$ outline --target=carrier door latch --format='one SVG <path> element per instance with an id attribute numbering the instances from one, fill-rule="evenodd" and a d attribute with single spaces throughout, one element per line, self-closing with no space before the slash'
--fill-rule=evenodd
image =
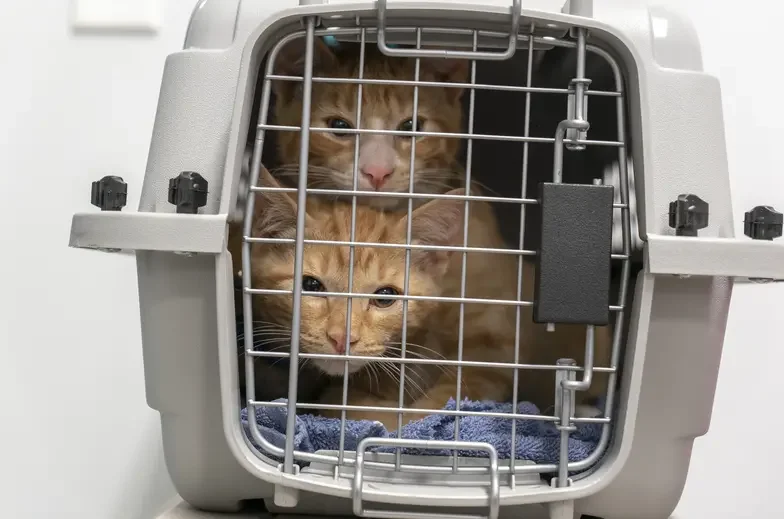
<path id="1" fill-rule="evenodd" d="M 536 272 L 533 320 L 538 323 L 567 323 L 603 326 L 609 324 L 609 304 L 612 242 L 612 218 L 614 191 L 613 185 L 594 185 L 551 183 L 540 183 L 541 241 Z"/>

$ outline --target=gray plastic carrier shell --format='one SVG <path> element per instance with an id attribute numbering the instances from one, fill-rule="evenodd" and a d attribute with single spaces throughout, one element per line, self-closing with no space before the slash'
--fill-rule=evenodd
<path id="1" fill-rule="evenodd" d="M 74 215 L 69 245 L 82 248 L 136 251 L 147 404 L 160 412 L 166 464 L 177 491 L 189 503 L 204 510 L 236 511 L 244 501 L 264 499 L 269 510 L 276 513 L 361 515 L 393 518 L 542 517 L 573 519 L 585 514 L 606 519 L 667 519 L 677 504 L 687 475 L 693 441 L 708 431 L 732 287 L 735 279 L 784 279 L 784 242 L 735 235 L 731 201 L 719 82 L 703 72 L 698 39 L 691 24 L 669 10 L 626 0 L 571 1 L 562 12 L 529 11 L 523 1 L 520 27 L 535 23 L 543 37 L 562 37 L 573 27 L 585 28 L 608 48 L 624 70 L 639 235 L 643 242 L 643 267 L 636 280 L 626 338 L 614 433 L 601 462 L 583 477 L 557 489 L 521 473 L 513 486 L 495 473 L 496 491 L 464 475 L 459 490 L 439 483 L 433 474 L 426 485 L 364 468 L 364 474 L 335 478 L 327 465 L 287 474 L 262 460 L 249 443 L 239 422 L 236 338 L 231 258 L 227 250 L 227 223 L 240 220 L 250 151 L 246 147 L 257 74 L 263 56 L 282 36 L 302 29 L 303 16 L 361 19 L 371 27 L 377 19 L 377 3 L 346 0 L 201 0 L 192 14 L 183 50 L 167 57 L 139 211 L 93 211 Z M 509 25 L 511 0 L 384 1 L 389 18 L 436 20 L 501 28 Z M 691 192 L 710 204 L 709 223 L 695 236 L 677 236 L 668 219 L 670 203 Z M 168 199 L 169 182 L 183 172 L 197 172 L 209 185 L 206 203 L 194 214 L 180 212 Z M 377 455 L 361 452 L 347 454 L 372 459 Z"/>

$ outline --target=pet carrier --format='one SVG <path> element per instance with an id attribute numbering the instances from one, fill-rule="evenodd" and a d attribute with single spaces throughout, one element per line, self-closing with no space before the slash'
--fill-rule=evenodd
<path id="1" fill-rule="evenodd" d="M 230 511 L 257 499 L 274 513 L 341 514 L 388 518 L 545 517 L 551 518 L 666 519 L 676 506 L 685 480 L 693 441 L 708 429 L 733 281 L 784 279 L 781 214 L 766 205 L 748 209 L 742 237 L 735 237 L 718 80 L 703 73 L 699 45 L 692 26 L 670 11 L 625 1 L 571 1 L 558 12 L 532 9 L 522 0 L 376 0 L 201 0 L 193 13 L 183 49 L 167 58 L 143 186 L 127 186 L 121 178 L 108 176 L 92 183 L 92 203 L 101 209 L 73 216 L 70 246 L 108 251 L 136 252 L 147 403 L 160 412 L 166 465 L 179 494 L 195 507 Z M 330 244 L 347 248 L 395 246 L 360 242 L 353 226 L 360 197 L 403 199 L 407 218 L 420 199 L 492 203 L 507 248 L 480 251 L 516 261 L 518 277 L 507 280 L 516 295 L 503 300 L 469 298 L 463 269 L 459 297 L 416 296 L 387 290 L 384 302 L 401 301 L 403 311 L 416 300 L 459 305 L 459 323 L 437 322 L 430 327 L 460 326 L 457 358 L 429 362 L 462 371 L 477 368 L 513 371 L 513 392 L 508 401 L 463 400 L 459 383 L 452 400 L 407 424 L 403 388 L 398 402 L 372 410 L 397 416 L 397 426 L 351 418 L 362 407 L 347 403 L 350 330 L 341 358 L 341 404 L 318 404 L 304 394 L 300 360 L 323 361 L 326 356 L 303 351 L 301 303 L 307 296 L 349 301 L 371 296 L 355 286 L 317 294 L 317 284 L 277 291 L 254 284 L 251 271 L 251 246 L 290 246 L 292 271 L 300 278 L 305 248 L 320 244 L 306 233 L 306 199 L 342 195 L 351 198 L 351 238 Z M 311 138 L 333 129 L 311 119 L 311 100 L 318 87 L 343 84 L 355 97 L 356 127 L 340 127 L 343 135 L 357 150 L 365 136 L 391 136 L 413 149 L 423 137 L 459 141 L 467 194 L 415 193 L 413 162 L 409 187 L 396 193 L 359 186 L 355 154 L 352 186 L 339 190 L 308 183 Z M 514 362 L 462 359 L 467 304 L 507 308 L 514 327 Z M 385 85 L 408 88 L 414 100 L 410 128 L 362 128 L 363 90 Z M 291 333 L 284 352 L 257 349 L 254 309 L 260 294 L 292 296 Z M 425 88 L 462 88 L 463 130 L 445 133 L 418 127 L 417 96 Z M 290 237 L 274 239 L 252 236 L 255 212 L 272 192 L 298 201 Z M 539 364 L 523 362 L 518 354 L 532 326 L 544 328 L 542 337 L 571 337 L 581 354 Z M 265 166 L 275 162 L 273 138 L 286 132 L 300 139 L 295 179 L 287 188 L 264 185 Z M 343 77 L 316 64 L 317 48 L 354 48 L 360 57 L 355 77 Z M 411 78 L 363 77 L 363 59 L 368 52 L 411 63 Z M 298 124 L 280 124 L 274 112 L 275 84 L 292 85 L 302 102 Z M 449 84 L 419 75 L 427 59 L 467 63 L 466 79 Z M 283 358 L 283 399 L 261 395 L 277 382 L 256 373 L 256 365 Z M 471 252 L 467 225 L 461 246 L 415 245 L 409 232 L 403 247 L 408 260 L 415 251 L 449 251 L 464 258 Z M 520 388 L 537 374 L 545 381 L 554 405 L 536 408 Z M 279 71 L 283 48 L 297 41 L 302 49 L 297 74 Z M 425 361 L 405 351 L 405 318 L 401 354 L 390 359 L 413 375 Z M 138 212 L 124 211 L 127 189 L 142 189 Z M 576 406 L 579 394 L 601 385 L 594 407 Z M 522 287 L 523 265 L 535 264 L 536 278 Z M 472 195 L 470 179 L 481 181 L 492 194 Z M 599 355 L 599 343 L 611 333 L 606 359 Z M 581 334 L 557 333 L 578 326 Z"/>

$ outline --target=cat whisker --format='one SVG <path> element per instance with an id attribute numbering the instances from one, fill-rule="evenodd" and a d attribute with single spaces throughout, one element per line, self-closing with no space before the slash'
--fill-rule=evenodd
<path id="1" fill-rule="evenodd" d="M 395 381 L 399 380 L 399 375 L 394 365 L 385 362 L 378 364 L 381 369 L 387 376 L 391 381 Z M 406 388 L 404 386 L 404 392 L 407 396 L 408 393 Z"/>
<path id="2" fill-rule="evenodd" d="M 407 350 L 405 358 L 414 360 L 418 359 L 427 360 L 436 360 L 431 357 L 412 350 Z M 397 350 L 399 351 L 395 351 L 395 356 L 389 358 L 402 358 L 402 351 Z M 441 367 L 437 364 L 427 364 L 435 367 Z M 413 363 L 410 365 L 415 365 L 419 363 Z"/>
<path id="3" fill-rule="evenodd" d="M 258 331 L 251 334 L 255 341 L 264 338 L 271 338 L 290 337 L 290 335 L 279 332 Z M 244 340 L 246 336 L 243 334 L 238 334 L 237 340 Z"/>
<path id="4" fill-rule="evenodd" d="M 276 326 L 285 326 L 277 322 L 272 321 L 268 321 L 261 319 L 255 319 L 251 322 L 254 324 L 266 324 Z"/>
<path id="5" fill-rule="evenodd" d="M 289 331 L 289 328 L 280 327 L 276 326 L 271 326 L 267 324 L 257 324 L 251 328 L 254 332 L 258 332 L 266 330 L 286 332 Z M 244 325 L 241 329 L 240 333 L 245 333 L 245 328 Z"/>
<path id="6" fill-rule="evenodd" d="M 308 164 L 308 175 L 309 179 L 324 179 L 331 180 L 337 175 L 341 175 L 344 173 L 339 170 L 327 167 Z M 299 164 L 286 164 L 272 170 L 271 172 L 274 176 L 283 177 L 299 177 Z"/>
<path id="7" fill-rule="evenodd" d="M 443 354 L 424 346 L 412 343 L 406 343 L 406 356 L 411 356 L 416 358 L 429 359 L 441 359 L 448 360 Z M 396 343 L 389 343 L 385 345 L 387 349 L 398 352 L 402 355 L 402 348 L 394 345 Z M 436 367 L 443 373 L 447 373 L 447 369 L 443 366 L 439 364 L 431 364 Z M 420 349 L 424 351 L 418 351 L 411 347 Z"/>
<path id="8" fill-rule="evenodd" d="M 447 359 L 444 355 L 437 351 L 425 346 L 407 341 L 406 344 L 407 353 L 413 353 L 408 348 L 417 348 L 423 350 L 436 357 L 443 359 Z M 384 344 L 384 345 L 395 349 L 399 351 L 401 350 L 402 342 L 388 342 Z"/>
<path id="9" fill-rule="evenodd" d="M 270 327 L 289 330 L 289 326 L 274 322 L 261 320 L 253 320 L 252 323 L 254 327 Z"/>
<path id="10" fill-rule="evenodd" d="M 257 345 L 260 341 L 273 340 L 290 340 L 290 335 L 271 335 L 259 333 L 253 335 L 253 343 Z M 237 341 L 240 342 L 246 342 L 244 336 L 238 336 Z"/>
<path id="11" fill-rule="evenodd" d="M 261 333 L 269 333 L 273 332 L 290 333 L 290 328 L 276 323 L 267 322 L 263 321 L 253 321 L 253 326 L 252 330 L 254 334 Z M 237 334 L 237 338 L 240 339 L 244 338 L 245 334 L 244 330 Z"/>
<path id="12" fill-rule="evenodd" d="M 413 171 L 417 186 L 426 186 L 440 188 L 439 191 L 455 189 L 463 177 L 462 168 L 458 166 L 452 168 L 425 168 Z M 352 174 L 346 175 L 345 171 L 323 166 L 308 164 L 308 175 L 310 187 L 330 187 L 336 185 L 335 177 L 353 176 Z M 273 175 L 286 178 L 299 176 L 299 164 L 294 163 L 282 165 L 272 170 Z M 479 180 L 472 179 L 472 184 L 481 188 L 488 193 L 497 196 L 501 196 Z M 418 193 L 422 190 L 414 190 Z"/>
<path id="13" fill-rule="evenodd" d="M 269 344 L 278 344 L 278 346 L 274 346 L 266 351 L 273 352 L 289 348 L 289 344 L 285 343 L 284 344 L 280 344 L 281 340 L 276 340 L 274 341 L 270 341 L 263 343 L 259 343 L 256 345 L 265 345 L 265 346 Z"/>
<path id="14" fill-rule="evenodd" d="M 267 326 L 257 326 L 251 330 L 256 333 L 261 332 L 277 332 L 290 333 L 290 330 L 287 328 L 282 328 Z"/>
<path id="15" fill-rule="evenodd" d="M 407 343 L 406 358 L 425 359 L 433 359 L 432 355 L 427 355 L 408 348 L 408 346 L 413 346 L 420 347 L 431 352 L 442 359 L 446 360 L 446 358 L 441 354 L 423 346 Z M 441 373 L 445 375 L 451 374 L 448 368 L 438 364 L 428 364 L 427 366 L 435 367 Z M 395 351 L 397 353 L 402 353 L 402 349 L 388 344 L 387 349 Z M 421 381 L 421 374 L 414 367 L 418 365 L 412 365 L 409 369 L 420 377 Z M 421 382 L 426 385 L 424 381 Z"/>
<path id="16" fill-rule="evenodd" d="M 290 328 L 276 327 L 265 325 L 263 326 L 258 326 L 253 328 L 252 331 L 257 332 L 277 332 L 290 333 Z"/>
<path id="17" fill-rule="evenodd" d="M 280 349 L 289 348 L 290 340 L 289 338 L 277 338 L 275 339 L 257 339 L 253 344 L 253 349 L 258 349 L 262 348 L 270 350 L 265 347 L 273 345 L 278 345 L 275 349 Z"/>
<path id="18" fill-rule="evenodd" d="M 404 385 L 404 393 L 411 401 L 415 400 L 426 393 L 420 384 L 420 383 L 425 384 L 420 374 L 414 369 L 409 368 L 405 370 L 406 377 Z M 386 362 L 384 363 L 378 363 L 383 366 L 390 377 L 398 381 L 401 379 L 401 367 L 395 364 Z M 416 390 L 416 395 L 409 390 L 412 388 Z"/>
<path id="19" fill-rule="evenodd" d="M 459 176 L 455 170 L 445 169 L 438 169 L 426 170 L 428 169 L 415 172 L 417 183 L 424 184 L 431 183 L 435 184 L 435 181 L 451 181 L 451 183 L 444 183 L 439 187 L 453 188 L 455 179 L 463 177 L 461 172 Z M 471 178 L 471 184 L 480 188 L 485 191 L 488 196 L 501 196 L 498 192 L 494 190 L 481 181 Z"/>
<path id="20" fill-rule="evenodd" d="M 262 348 L 268 352 L 274 352 L 288 349 L 289 347 L 288 340 L 279 339 L 277 340 L 260 341 L 253 344 L 253 350 L 257 350 Z M 277 344 L 278 345 L 269 349 L 268 346 Z"/>
<path id="21" fill-rule="evenodd" d="M 410 369 L 406 369 L 406 377 L 412 376 L 416 378 L 415 385 L 419 393 L 416 397 L 419 398 L 425 395 L 426 391 L 423 387 L 428 385 L 424 379 L 423 375 L 417 370 L 409 368 Z"/>
<path id="22" fill-rule="evenodd" d="M 369 386 L 369 390 L 372 395 L 373 392 L 373 382 L 375 381 L 378 389 L 380 392 L 380 383 L 378 379 L 378 367 L 375 362 L 368 365 L 368 370 L 371 376 L 368 377 Z"/>
<path id="23" fill-rule="evenodd" d="M 262 349 L 267 352 L 274 352 L 290 348 L 287 343 L 273 348 L 266 348 Z M 273 343 L 256 343 L 253 348 L 254 352 L 260 350 L 262 346 L 266 346 L 269 344 L 275 344 Z M 247 350 L 246 348 L 242 348 L 240 352 L 238 353 L 238 357 L 242 357 L 246 354 Z"/>

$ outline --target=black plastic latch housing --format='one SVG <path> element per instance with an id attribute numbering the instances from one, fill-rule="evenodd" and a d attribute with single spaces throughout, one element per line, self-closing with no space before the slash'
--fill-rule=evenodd
<path id="1" fill-rule="evenodd" d="M 614 187 L 610 185 L 596 185 L 553 183 L 540 183 L 541 228 L 541 242 L 536 273 L 533 321 L 539 323 L 566 323 L 604 325 L 609 323 L 609 301 L 611 266 Z"/>

